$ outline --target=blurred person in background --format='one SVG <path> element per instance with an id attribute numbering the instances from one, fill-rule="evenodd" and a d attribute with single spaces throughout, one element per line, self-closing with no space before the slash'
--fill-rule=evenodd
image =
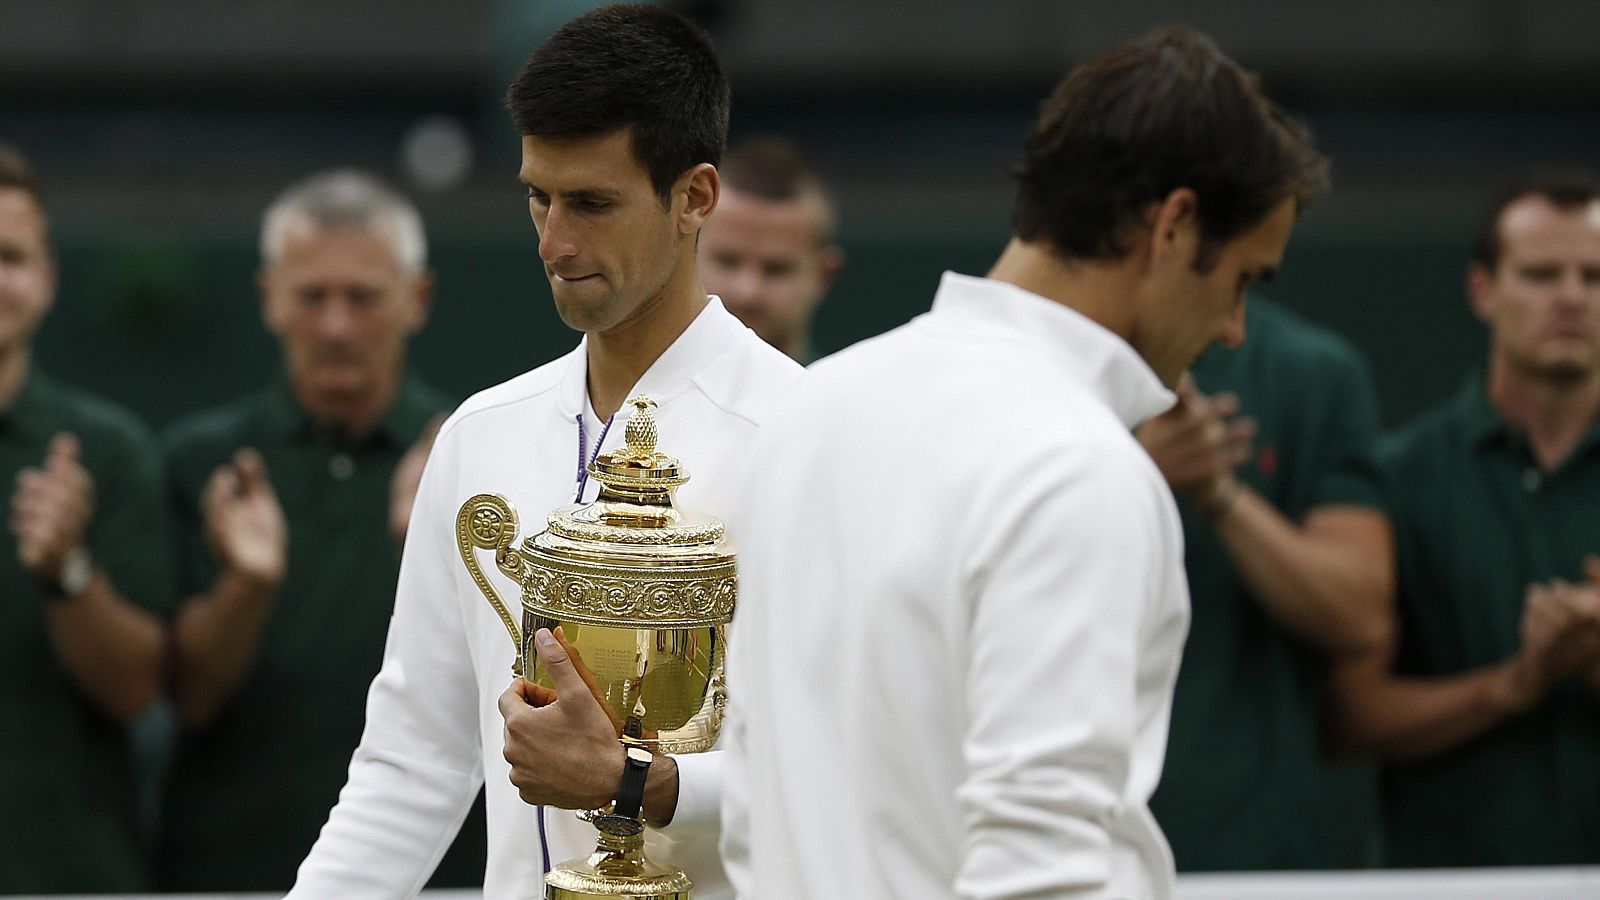
<path id="1" fill-rule="evenodd" d="M 707 291 L 720 297 L 727 309 L 773 346 L 804 365 L 815 357 L 811 334 L 816 311 L 843 264 L 843 252 L 836 242 L 835 204 L 821 179 L 795 145 L 778 138 L 759 138 L 733 145 L 719 169 L 723 190 L 716 210 L 700 233 L 700 269 Z"/>
<path id="2" fill-rule="evenodd" d="M 1370 770 L 1334 771 L 1323 753 L 1322 730 L 1327 660 L 1382 650 L 1391 637 L 1392 533 L 1383 511 L 1375 456 L 1380 426 L 1375 388 L 1365 359 L 1345 340 L 1260 297 L 1252 297 L 1246 316 L 1247 342 L 1237 349 L 1214 348 L 1199 359 L 1178 391 L 1178 404 L 1140 427 L 1139 437 L 1179 500 L 1193 615 L 1174 698 L 1166 768 L 1150 805 L 1170 840 L 1179 870 L 1335 869 L 1370 864 L 1376 815 Z"/>
<path id="3" fill-rule="evenodd" d="M 126 726 L 152 705 L 160 693 L 165 645 L 161 616 L 171 598 L 171 545 L 159 451 L 152 435 L 129 412 L 55 381 L 34 365 L 32 342 L 54 300 L 57 276 L 40 189 L 30 165 L 18 151 L 0 143 L 0 480 L 7 497 L 7 527 L 0 542 L 0 836 L 0 894 L 119 892 L 146 889 L 146 869 L 136 823 L 135 781 Z"/>
<path id="4" fill-rule="evenodd" d="M 724 850 L 730 876 L 746 900 L 839 897 L 1171 898 L 1173 857 L 1147 805 L 1162 770 L 1171 700 L 1189 612 L 1178 515 L 1169 489 L 1130 429 L 1171 406 L 1180 377 L 1213 342 L 1233 347 L 1245 338 L 1246 289 L 1278 267 L 1300 209 L 1325 187 L 1326 164 L 1303 130 L 1261 92 L 1258 82 L 1197 31 L 1173 26 L 1088 58 L 1065 77 L 1042 107 L 1018 165 L 1012 239 L 984 279 L 946 272 L 928 315 L 814 364 L 749 452 L 760 468 L 740 500 L 740 604 L 730 645 Z"/>
<path id="5" fill-rule="evenodd" d="M 1478 234 L 1466 282 L 1472 309 L 1489 329 L 1488 366 L 1468 377 L 1458 393 L 1387 438 L 1379 458 L 1396 535 L 1398 639 L 1382 651 L 1347 661 L 1339 670 L 1337 702 L 1342 748 L 1381 756 L 1386 864 L 1396 866 L 1594 864 L 1600 861 L 1600 410 L 1600 177 L 1590 170 L 1536 176 L 1512 185 L 1496 199 Z"/>
<path id="6" fill-rule="evenodd" d="M 718 204 L 730 91 L 715 50 L 701 30 L 679 14 L 651 6 L 616 5 L 576 17 L 533 52 L 508 90 L 507 104 L 521 136 L 521 178 L 557 312 L 582 338 L 572 352 L 467 399 L 442 427 L 419 492 L 382 670 L 371 686 L 366 730 L 350 765 L 349 781 L 297 879 L 292 898 L 410 897 L 426 878 L 456 818 L 480 784 L 487 788 L 489 832 L 486 898 L 540 897 L 549 865 L 594 852 L 596 831 L 570 811 L 602 808 L 619 796 L 627 759 L 612 722 L 549 630 L 524 636 L 555 678 L 555 695 L 510 673 L 518 649 L 461 560 L 456 521 L 463 503 L 481 492 L 501 492 L 521 510 L 525 537 L 558 505 L 594 500 L 600 487 L 585 469 L 595 458 L 624 445 L 627 398 L 640 393 L 656 400 L 663 449 L 693 467 L 694 477 L 677 494 L 684 507 L 726 517 L 748 461 L 749 442 L 802 369 L 743 325 L 703 289 L 696 258 L 699 232 Z M 648 856 L 690 873 L 698 900 L 724 900 L 730 893 L 718 857 L 722 753 L 654 754 L 642 784 Z M 491 567 L 484 574 L 506 598 L 518 596 L 516 583 Z"/>
<path id="7" fill-rule="evenodd" d="M 350 753 L 360 738 L 367 687 L 380 664 L 410 508 L 434 432 L 450 401 L 406 371 L 406 346 L 427 320 L 433 289 L 421 216 L 408 200 L 373 176 L 354 170 L 332 170 L 290 186 L 270 205 L 262 221 L 259 284 L 263 321 L 282 349 L 282 375 L 268 388 L 175 424 L 165 438 L 178 537 L 181 603 L 172 626 L 172 701 L 181 723 L 165 803 L 156 878 L 162 891 L 286 890 L 343 783 Z M 482 818 L 464 834 L 439 883 L 476 885 L 482 877 Z"/>

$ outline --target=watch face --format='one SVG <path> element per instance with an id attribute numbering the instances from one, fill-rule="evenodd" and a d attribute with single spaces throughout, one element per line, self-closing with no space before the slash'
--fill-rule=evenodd
<path id="1" fill-rule="evenodd" d="M 68 552 L 63 561 L 59 579 L 60 586 L 64 595 L 70 597 L 76 596 L 87 590 L 92 579 L 93 571 L 92 561 L 88 551 L 80 546 Z"/>
<path id="2" fill-rule="evenodd" d="M 640 834 L 644 829 L 643 824 L 636 819 L 619 815 L 609 814 L 595 818 L 592 823 L 600 831 L 605 834 L 616 837 L 628 837 Z"/>

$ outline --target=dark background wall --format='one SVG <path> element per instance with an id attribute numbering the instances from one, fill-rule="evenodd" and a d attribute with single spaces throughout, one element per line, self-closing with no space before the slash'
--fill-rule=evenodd
<path id="1" fill-rule="evenodd" d="M 818 323 L 818 347 L 827 352 L 900 323 L 925 308 L 941 269 L 981 272 L 1005 241 L 1009 190 L 1003 173 L 1043 95 L 1075 59 L 1161 22 L 1186 21 L 1206 29 L 1312 126 L 1335 161 L 1335 194 L 1306 217 L 1271 295 L 1350 336 L 1372 358 L 1391 423 L 1447 393 L 1481 354 L 1482 337 L 1461 296 L 1467 242 L 1484 195 L 1506 169 L 1541 161 L 1595 161 L 1600 147 L 1600 55 L 1593 50 L 1600 5 L 1580 0 L 1353 0 L 1119 3 L 932 0 L 698 0 L 673 4 L 700 18 L 718 41 L 735 86 L 734 134 L 785 133 L 807 146 L 838 190 L 847 266 Z M 580 0 L 344 0 L 0 1 L 0 138 L 20 144 L 43 169 L 64 274 L 57 306 L 40 339 L 40 361 L 54 373 L 138 408 L 157 424 L 260 384 L 275 372 L 275 349 L 260 327 L 254 290 L 257 216 L 287 181 L 330 164 L 364 165 L 396 179 L 418 199 L 428 223 L 440 288 L 434 322 L 414 346 L 418 370 L 460 396 L 562 353 L 574 340 L 552 313 L 516 173 L 515 142 L 500 107 L 500 92 L 522 56 L 558 23 L 593 4 Z"/>

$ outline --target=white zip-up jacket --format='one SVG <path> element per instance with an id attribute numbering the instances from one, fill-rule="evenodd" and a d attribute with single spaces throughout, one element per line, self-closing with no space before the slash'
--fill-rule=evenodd
<path id="1" fill-rule="evenodd" d="M 1146 804 L 1161 773 L 1173 686 L 1189 617 L 1181 528 L 1173 499 L 1159 472 L 1131 434 L 1132 426 L 1171 405 L 1173 396 L 1127 342 L 1068 307 L 998 281 L 946 274 L 930 314 L 814 365 L 758 440 L 741 510 L 740 603 L 730 644 L 724 835 L 728 872 L 744 900 L 851 898 L 1056 898 L 1165 900 L 1173 889 L 1173 858 Z"/>
<path id="2" fill-rule="evenodd" d="M 579 466 L 579 419 L 589 407 L 586 392 L 586 342 L 570 354 L 468 399 L 443 425 L 431 453 L 413 511 L 382 668 L 369 692 L 365 733 L 351 763 L 348 781 L 289 895 L 294 900 L 393 900 L 417 896 L 451 842 L 481 785 L 487 785 L 488 852 L 484 895 L 494 900 L 542 896 L 543 853 L 537 809 L 523 802 L 509 778 L 497 701 L 510 682 L 515 649 L 501 621 L 473 583 L 458 554 L 455 521 L 461 504 L 476 493 L 504 493 L 518 510 L 523 538 L 541 530 L 550 509 L 573 502 Z M 646 394 L 656 401 L 662 451 L 680 458 L 692 477 L 678 494 L 684 508 L 729 517 L 757 427 L 803 370 L 759 339 L 712 298 L 702 313 L 642 377 L 631 394 Z M 720 811 L 720 752 L 679 756 L 679 801 L 671 825 L 651 832 L 646 851 L 656 860 L 682 867 L 694 879 L 699 900 L 731 896 L 717 854 Z M 594 849 L 596 831 L 569 811 L 547 809 L 544 823 L 551 863 L 587 856 Z M 520 621 L 519 589 L 482 551 L 480 565 Z M 621 422 L 607 433 L 603 451 L 623 445 Z M 591 478 L 583 499 L 592 499 L 598 488 Z"/>

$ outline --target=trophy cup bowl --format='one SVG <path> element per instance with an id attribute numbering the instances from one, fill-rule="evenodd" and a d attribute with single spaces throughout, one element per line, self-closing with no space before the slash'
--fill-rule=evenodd
<path id="1" fill-rule="evenodd" d="M 657 452 L 652 400 L 636 396 L 626 432 L 627 448 L 597 458 L 588 471 L 602 486 L 594 503 L 563 506 L 549 513 L 545 530 L 517 544 L 518 518 L 508 499 L 496 494 L 477 494 L 462 505 L 457 520 L 459 551 L 474 581 L 498 614 L 517 648 L 514 673 L 551 689 L 553 681 L 530 644 L 537 629 L 561 627 L 573 660 L 618 729 L 619 742 L 656 753 L 681 754 L 708 751 L 716 742 L 726 704 L 724 680 L 725 641 L 737 594 L 734 559 L 717 518 L 678 510 L 674 494 L 689 477 L 676 460 Z M 559 864 L 546 875 L 545 900 L 585 900 L 604 897 L 643 900 L 690 900 L 691 882 L 682 871 L 654 864 L 643 856 L 643 821 L 602 811 L 578 813 L 599 830 L 597 850 L 586 859 Z M 479 549 L 493 551 L 496 567 L 521 585 L 521 618 L 514 618 L 476 561 Z"/>

